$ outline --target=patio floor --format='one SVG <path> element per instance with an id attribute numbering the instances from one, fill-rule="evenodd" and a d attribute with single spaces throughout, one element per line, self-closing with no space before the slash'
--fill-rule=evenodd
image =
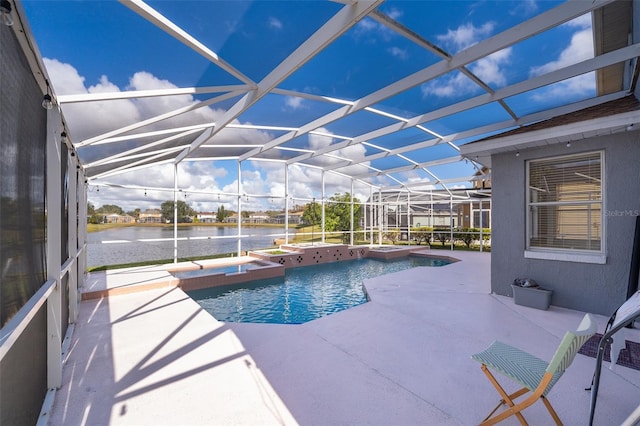
<path id="1" fill-rule="evenodd" d="M 513 299 L 490 294 L 490 253 L 453 252 L 462 261 L 438 268 L 421 267 L 369 280 L 365 283 L 372 302 L 301 325 L 239 324 L 218 322 L 177 287 L 164 287 L 81 302 L 78 319 L 63 370 L 63 387 L 58 390 L 52 411 L 48 414 L 50 425 L 89 424 L 158 425 L 162 424 L 311 425 L 471 425 L 480 422 L 500 398 L 470 355 L 485 348 L 497 338 L 549 360 L 566 329 L 576 328 L 584 313 L 552 306 L 547 312 L 513 304 Z M 612 370 L 604 363 L 594 424 L 620 424 L 640 402 L 640 371 L 618 366 Z M 579 354 L 571 367 L 548 396 L 566 425 L 588 424 L 590 394 L 583 389 L 589 386 L 596 360 Z M 552 420 L 541 402 L 523 412 L 530 424 L 551 424 Z M 601 333 L 608 318 L 596 315 Z M 640 341 L 637 330 L 630 330 L 634 341 Z M 139 271 L 134 279 L 144 282 Z"/>

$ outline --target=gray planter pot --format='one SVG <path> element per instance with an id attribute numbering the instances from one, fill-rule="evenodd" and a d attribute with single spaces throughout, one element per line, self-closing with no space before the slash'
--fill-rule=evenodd
<path id="1" fill-rule="evenodd" d="M 511 286 L 513 290 L 514 300 L 515 304 L 543 310 L 547 310 L 551 304 L 552 290 L 544 289 L 540 287 L 522 287 L 512 284 Z"/>

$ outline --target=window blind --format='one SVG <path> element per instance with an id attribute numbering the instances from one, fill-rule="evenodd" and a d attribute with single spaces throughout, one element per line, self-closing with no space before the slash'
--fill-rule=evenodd
<path id="1" fill-rule="evenodd" d="M 602 152 L 592 152 L 583 154 L 540 160 L 531 160 L 528 164 L 528 212 L 529 216 L 528 239 L 529 248 L 545 248 L 569 250 L 588 250 L 600 252 L 602 247 L 602 202 L 603 198 L 602 171 Z"/>

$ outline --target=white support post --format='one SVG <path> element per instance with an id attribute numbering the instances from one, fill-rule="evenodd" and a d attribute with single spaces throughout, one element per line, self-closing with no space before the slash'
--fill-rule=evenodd
<path id="1" fill-rule="evenodd" d="M 473 200 L 470 200 L 469 205 L 469 228 L 474 228 L 474 217 Z"/>
<path id="2" fill-rule="evenodd" d="M 242 176 L 241 161 L 238 161 L 237 178 L 237 189 L 238 193 L 237 198 L 237 208 L 238 212 L 237 231 L 237 257 L 241 257 L 241 252 L 242 246 L 241 242 L 242 228 Z"/>
<path id="3" fill-rule="evenodd" d="M 367 236 L 368 223 L 367 212 L 367 206 L 368 204 L 365 200 L 365 202 L 361 204 L 363 210 L 361 210 L 362 212 L 363 228 L 362 226 L 363 236 L 363 240 L 365 240 L 366 242 Z"/>
<path id="4" fill-rule="evenodd" d="M 483 203 L 482 199 L 480 199 L 479 204 L 479 218 L 480 232 L 479 236 L 480 240 L 480 252 L 483 252 Z"/>
<path id="5" fill-rule="evenodd" d="M 68 296 L 69 314 L 69 323 L 75 323 L 77 319 L 79 305 L 78 294 L 78 229 L 79 225 L 78 218 L 78 204 L 79 200 L 78 193 L 78 163 L 77 156 L 69 157 L 70 161 L 68 166 L 69 182 L 68 192 L 69 196 L 68 213 L 68 244 L 70 257 L 72 260 L 72 264 L 69 270 L 69 292 Z"/>
<path id="6" fill-rule="evenodd" d="M 178 209 L 177 205 L 178 197 L 178 163 L 175 163 L 174 166 L 174 242 L 173 259 L 174 263 L 178 263 L 178 243 L 177 245 L 178 237 Z"/>
<path id="7" fill-rule="evenodd" d="M 454 249 L 453 229 L 454 228 L 453 223 L 453 199 L 451 195 L 450 196 L 450 250 L 453 251 Z"/>
<path id="8" fill-rule="evenodd" d="M 78 185 L 79 193 L 78 197 L 79 201 L 78 222 L 78 248 L 80 252 L 78 259 L 78 288 L 84 287 L 84 283 L 86 267 L 87 262 L 86 261 L 87 255 L 86 251 L 87 219 L 87 192 L 88 186 L 84 172 L 80 172 Z"/>
<path id="9" fill-rule="evenodd" d="M 355 180 L 351 179 L 350 200 L 350 245 L 354 245 L 354 198 L 353 194 L 354 190 L 354 181 Z"/>
<path id="10" fill-rule="evenodd" d="M 62 238 L 61 225 L 62 216 L 61 212 L 62 204 L 61 177 L 61 161 L 67 161 L 67 157 L 61 159 L 61 145 L 59 124 L 61 120 L 59 110 L 55 108 L 48 111 L 47 118 L 46 150 L 47 154 L 46 187 L 47 195 L 46 199 L 47 207 L 47 279 L 55 281 L 55 287 L 47 301 L 47 385 L 49 389 L 58 389 L 62 383 L 62 347 L 61 324 L 62 319 L 61 276 L 61 261 L 60 242 Z"/>
<path id="11" fill-rule="evenodd" d="M 382 229 L 384 225 L 385 221 L 384 212 L 384 207 L 382 201 L 381 189 L 379 187 L 378 194 L 378 217 L 379 215 L 378 222 L 379 226 L 378 227 L 378 244 L 382 246 Z"/>
<path id="12" fill-rule="evenodd" d="M 374 225 L 374 207 L 373 192 L 373 188 L 374 187 L 370 186 L 369 206 L 370 222 L 370 233 L 369 231 L 370 239 L 370 244 L 373 245 Z"/>
<path id="13" fill-rule="evenodd" d="M 326 239 L 325 231 L 326 233 L 325 224 L 325 198 L 326 200 L 325 191 L 325 176 L 324 169 L 321 174 L 321 196 L 322 200 L 321 209 L 321 242 L 325 244 L 325 237 Z"/>
<path id="14" fill-rule="evenodd" d="M 411 222 L 410 209 L 411 211 L 410 202 L 410 192 L 407 192 L 407 239 L 409 247 L 411 244 Z"/>
<path id="15" fill-rule="evenodd" d="M 286 162 L 284 167 L 285 167 L 284 171 L 285 175 L 285 203 L 284 205 L 285 209 L 285 244 L 289 244 L 289 182 L 288 169 L 288 165 Z"/>
<path id="16" fill-rule="evenodd" d="M 433 197 L 433 193 L 431 190 L 430 195 L 430 209 L 431 221 L 431 225 L 429 225 L 433 228 L 435 228 L 434 217 L 434 210 Z"/>

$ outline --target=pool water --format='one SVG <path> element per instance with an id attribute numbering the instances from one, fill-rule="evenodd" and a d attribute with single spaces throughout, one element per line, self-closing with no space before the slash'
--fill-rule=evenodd
<path id="1" fill-rule="evenodd" d="M 451 263 L 447 260 L 425 257 L 410 257 L 398 260 L 388 261 L 373 259 L 359 259 L 287 269 L 284 278 L 278 278 L 248 282 L 238 285 L 217 287 L 187 292 L 204 309 L 218 320 L 228 322 L 272 323 L 281 324 L 298 324 L 306 322 L 365 303 L 367 299 L 362 282 L 368 278 L 420 266 L 441 266 Z"/>

